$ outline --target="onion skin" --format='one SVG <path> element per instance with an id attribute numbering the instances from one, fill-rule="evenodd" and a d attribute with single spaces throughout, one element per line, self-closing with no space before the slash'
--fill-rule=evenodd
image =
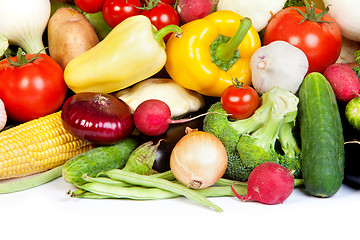
<path id="1" fill-rule="evenodd" d="M 208 187 L 216 183 L 223 175 L 226 169 L 228 161 L 227 153 L 225 147 L 218 138 L 211 134 L 203 131 L 192 130 L 181 138 L 172 151 L 170 158 L 170 167 L 176 179 L 184 185 L 190 188 L 196 189 L 200 189 Z M 189 131 L 188 127 L 187 131 Z"/>
<path id="2" fill-rule="evenodd" d="M 85 141 L 98 145 L 109 145 L 114 144 L 127 137 L 131 134 L 134 129 L 133 117 L 131 108 L 123 101 L 109 94 L 86 92 L 78 93 L 72 96 L 63 104 L 61 116 L 64 128 L 77 137 Z"/>

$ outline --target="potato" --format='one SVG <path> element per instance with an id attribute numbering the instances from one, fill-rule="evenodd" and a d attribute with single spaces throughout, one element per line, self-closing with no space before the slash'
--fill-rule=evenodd
<path id="1" fill-rule="evenodd" d="M 48 24 L 48 47 L 50 56 L 64 69 L 68 62 L 77 56 L 95 46 L 100 41 L 93 27 L 83 14 L 76 10 L 71 8 L 63 8 L 59 8 L 51 17 Z"/>

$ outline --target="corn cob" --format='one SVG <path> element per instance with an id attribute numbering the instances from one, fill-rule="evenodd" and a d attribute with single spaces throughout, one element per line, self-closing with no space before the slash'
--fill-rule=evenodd
<path id="1" fill-rule="evenodd" d="M 5 179 L 22 177 L 42 172 L 64 164 L 67 160 L 77 155 L 93 148 L 92 144 L 83 141 L 75 137 L 64 128 L 61 121 L 61 111 L 24 123 L 4 131 L 0 132 L 0 179 Z"/>

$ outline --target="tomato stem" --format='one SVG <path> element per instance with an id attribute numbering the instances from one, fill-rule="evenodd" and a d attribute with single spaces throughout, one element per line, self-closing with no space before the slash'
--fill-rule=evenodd
<path id="1" fill-rule="evenodd" d="M 232 81 L 233 85 L 237 88 L 243 88 L 243 83 L 238 80 L 237 78 L 233 78 Z"/>
<path id="2" fill-rule="evenodd" d="M 156 7 L 160 1 L 161 0 L 145 0 L 145 6 L 141 7 L 138 7 L 134 6 L 138 9 L 148 11 Z"/>
<path id="3" fill-rule="evenodd" d="M 42 57 L 38 57 L 38 56 L 45 48 L 40 51 L 36 54 L 30 59 L 27 59 L 26 54 L 21 48 L 18 48 L 17 55 L 17 60 L 16 62 L 11 60 L 10 61 L 10 57 L 8 53 L 5 53 L 5 56 L 8 61 L 10 64 L 11 65 L 16 67 L 20 67 L 26 64 L 31 63 L 37 59 Z"/>
<path id="4" fill-rule="evenodd" d="M 305 1 L 306 11 L 305 13 L 296 8 L 295 8 L 303 18 L 298 24 L 299 25 L 305 21 L 307 20 L 310 21 L 320 23 L 325 23 L 329 24 L 332 29 L 331 22 L 320 20 L 328 13 L 329 9 L 329 6 L 328 6 L 321 12 L 317 14 L 316 13 L 315 3 L 313 2 L 311 2 L 311 6 L 307 1 Z"/>

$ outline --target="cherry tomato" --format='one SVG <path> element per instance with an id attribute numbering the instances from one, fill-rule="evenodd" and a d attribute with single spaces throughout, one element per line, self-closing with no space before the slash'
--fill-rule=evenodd
<path id="1" fill-rule="evenodd" d="M 101 11 L 103 6 L 103 4 L 105 0 L 74 0 L 75 3 L 80 9 L 81 10 L 87 13 L 96 13 Z"/>
<path id="2" fill-rule="evenodd" d="M 109 26 L 113 28 L 121 22 L 127 18 L 133 16 L 138 15 L 140 14 L 142 10 L 138 8 L 142 7 L 140 0 L 105 0 L 102 11 L 104 19 Z"/>
<path id="3" fill-rule="evenodd" d="M 158 30 L 168 25 L 179 25 L 179 18 L 177 13 L 175 9 L 171 6 L 167 4 L 159 2 L 160 3 L 157 3 L 155 7 L 154 7 L 149 10 L 142 10 L 141 14 L 149 18 L 151 22 Z M 164 41 L 167 41 L 171 35 L 172 34 L 169 34 L 164 37 Z"/>
<path id="4" fill-rule="evenodd" d="M 288 7 L 275 14 L 268 24 L 264 34 L 264 45 L 266 45 L 273 41 L 280 40 L 286 41 L 302 50 L 307 56 L 309 63 L 309 72 L 313 72 L 316 71 L 322 73 L 330 65 L 336 62 L 340 53 L 342 40 L 340 31 L 338 26 L 328 14 L 323 15 L 325 16 L 320 19 L 327 22 L 317 22 L 306 20 L 300 23 L 303 19 L 303 17 L 296 9 L 306 13 L 306 7 Z M 314 10 L 316 14 L 320 13 L 322 10 L 315 8 Z"/>
<path id="5" fill-rule="evenodd" d="M 19 122 L 24 122 L 50 114 L 58 110 L 64 102 L 66 95 L 67 87 L 63 77 L 63 70 L 58 63 L 46 54 L 40 54 L 33 62 L 25 64 L 19 67 L 10 65 L 7 59 L 3 59 L 0 63 L 0 98 L 4 102 L 6 111 L 9 117 L 13 120 Z M 26 54 L 25 56 L 28 60 L 35 56 L 35 54 Z M 17 61 L 17 56 L 9 58 L 12 61 Z"/>
<path id="6" fill-rule="evenodd" d="M 230 118 L 239 119 L 244 119 L 250 117 L 255 111 L 259 105 L 259 98 L 258 94 L 255 89 L 249 86 L 235 84 L 226 88 L 222 93 L 220 100 L 221 104 L 223 108 L 228 114 L 232 114 Z"/>

